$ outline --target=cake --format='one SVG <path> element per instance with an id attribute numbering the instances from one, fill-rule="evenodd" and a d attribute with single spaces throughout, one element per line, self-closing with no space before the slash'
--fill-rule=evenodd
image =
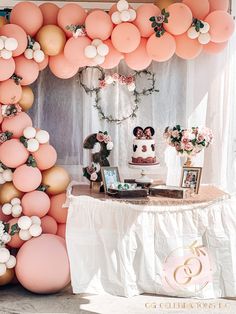
<path id="1" fill-rule="evenodd" d="M 140 127 L 135 127 L 133 131 L 135 138 L 133 141 L 133 148 L 132 163 L 135 164 L 149 164 L 149 165 L 158 163 L 157 162 L 155 148 L 155 141 L 153 138 L 153 136 L 155 132 L 153 128 L 151 127 L 146 127 L 144 130 Z"/>

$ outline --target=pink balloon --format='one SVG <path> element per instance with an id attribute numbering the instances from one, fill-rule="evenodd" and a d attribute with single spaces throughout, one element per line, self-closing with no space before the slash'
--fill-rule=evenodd
<path id="1" fill-rule="evenodd" d="M 62 224 L 58 224 L 57 235 L 65 239 L 66 233 L 66 224 L 64 223 Z"/>
<path id="2" fill-rule="evenodd" d="M 210 12 L 217 11 L 217 10 L 228 11 L 229 7 L 229 0 L 209 0 L 210 6 Z"/>
<path id="3" fill-rule="evenodd" d="M 52 217 L 47 215 L 42 218 L 41 223 L 42 229 L 44 234 L 56 234 L 57 232 L 57 228 L 58 228 L 56 220 Z"/>
<path id="4" fill-rule="evenodd" d="M 19 238 L 19 233 L 15 233 L 12 237 L 11 235 L 11 240 L 7 245 L 12 248 L 20 248 L 24 243 L 24 241 Z M 14 218 L 8 221 L 9 225 L 9 230 L 11 230 L 11 227 L 17 223 L 18 222 L 18 218 Z"/>
<path id="5" fill-rule="evenodd" d="M 47 234 L 44 234 L 39 237 L 34 238 L 26 242 L 20 249 L 17 255 L 17 264 L 15 269 L 17 278 L 22 285 L 24 287 L 30 291 L 36 293 L 55 293 L 66 287 L 70 281 L 70 272 L 69 261 L 67 253 L 65 241 L 59 236 Z"/>
<path id="6" fill-rule="evenodd" d="M 85 21 L 87 14 L 85 10 L 80 6 L 77 4 L 72 3 L 64 5 L 60 10 L 59 10 L 57 19 L 59 27 L 60 26 L 61 27 L 68 37 L 72 37 L 72 32 L 66 29 L 67 26 L 74 25 L 83 25 Z"/>
<path id="7" fill-rule="evenodd" d="M 196 58 L 201 53 L 203 48 L 202 46 L 197 39 L 190 39 L 187 34 L 187 33 L 180 35 L 175 37 L 176 43 L 176 55 L 183 59 L 185 59 L 187 60 Z"/>
<path id="8" fill-rule="evenodd" d="M 94 39 L 98 38 L 99 39 L 104 40 L 108 39 L 111 35 L 113 28 L 113 24 L 110 17 L 106 12 L 99 10 L 95 10 L 88 15 L 85 21 L 85 25 L 87 33 L 90 38 Z"/>
<path id="9" fill-rule="evenodd" d="M 230 39 L 230 38 L 233 34 L 234 33 L 235 25 L 233 18 L 229 13 L 222 11 L 215 11 L 211 13 L 206 17 L 205 22 L 209 23 L 210 27 L 210 31 L 209 32 L 211 36 L 211 41 L 217 43 L 221 43 L 226 41 Z"/>
<path id="10" fill-rule="evenodd" d="M 148 39 L 146 48 L 148 53 L 149 57 L 156 61 L 161 62 L 167 61 L 168 60 L 174 55 L 176 48 L 176 44 L 175 39 L 173 36 L 166 32 L 164 35 L 159 38 L 154 34 Z"/>
<path id="11" fill-rule="evenodd" d="M 29 153 L 23 144 L 17 139 L 11 139 L 1 144 L 0 149 L 0 159 L 2 163 L 6 166 L 10 168 L 16 168 L 24 164 L 27 160 L 29 156 Z"/>
<path id="12" fill-rule="evenodd" d="M 25 194 L 22 199 L 21 202 L 23 209 L 23 214 L 27 216 L 36 216 L 40 217 L 40 218 L 44 216 L 48 213 L 50 206 L 50 199 L 47 194 L 41 191 L 34 191 Z"/>
<path id="13" fill-rule="evenodd" d="M 192 23 L 192 20 L 193 16 L 191 11 L 188 6 L 182 3 L 175 3 L 168 6 L 167 11 L 170 15 L 168 19 L 168 23 L 164 23 L 164 27 L 166 31 L 167 31 L 173 35 L 180 35 L 186 32 L 190 27 Z"/>
<path id="14" fill-rule="evenodd" d="M 35 61 L 26 59 L 24 56 L 20 56 L 16 58 L 15 59 L 16 68 L 15 71 L 16 75 L 22 77 L 21 84 L 23 86 L 32 84 L 33 82 L 37 80 L 39 73 L 39 69 L 38 65 Z"/>
<path id="15" fill-rule="evenodd" d="M 2 123 L 2 131 L 4 132 L 8 131 L 13 133 L 13 137 L 18 138 L 23 135 L 23 132 L 26 127 L 32 126 L 32 121 L 28 114 L 24 112 L 20 112 L 19 114 L 11 118 L 5 118 L 3 122 Z"/>
<path id="16" fill-rule="evenodd" d="M 107 56 L 106 55 L 105 60 L 103 64 L 101 64 L 101 67 L 105 69 L 111 69 L 117 66 L 119 63 L 124 57 L 124 55 L 120 52 L 115 49 L 110 39 L 107 40 L 103 42 L 109 47 L 109 52 Z"/>
<path id="17" fill-rule="evenodd" d="M 84 50 L 87 46 L 91 44 L 91 40 L 87 37 L 86 36 L 84 37 L 74 38 L 70 38 L 67 42 L 64 49 L 64 55 L 67 60 L 71 63 L 77 65 L 78 67 L 82 67 L 88 65 L 90 61 L 90 59 L 86 58 L 84 54 Z"/>
<path id="18" fill-rule="evenodd" d="M 44 3 L 39 6 L 39 7 L 42 13 L 43 17 L 43 26 L 46 25 L 57 25 L 57 16 L 59 11 L 59 7 L 53 3 Z"/>
<path id="19" fill-rule="evenodd" d="M 53 217 L 56 221 L 58 223 L 66 223 L 68 211 L 68 208 L 62 208 L 63 204 L 65 204 L 66 200 L 66 194 L 64 193 L 62 193 L 51 197 L 51 204 L 50 209 L 48 213 L 49 216 Z"/>
<path id="20" fill-rule="evenodd" d="M 39 63 L 38 62 L 39 71 L 41 71 L 45 69 L 48 65 L 49 61 L 49 58 L 46 54 L 45 57 L 43 61 Z"/>
<path id="21" fill-rule="evenodd" d="M 25 165 L 21 165 L 14 171 L 13 176 L 13 183 L 16 188 L 20 191 L 25 192 L 30 192 L 38 188 L 42 180 L 42 176 L 40 171 L 38 168 Z"/>
<path id="22" fill-rule="evenodd" d="M 153 23 L 149 21 L 149 18 L 153 16 L 159 16 L 161 13 L 160 9 L 155 5 L 153 4 L 144 4 L 140 6 L 139 6 L 136 12 L 137 15 L 136 18 L 133 23 L 137 26 L 139 30 L 142 37 L 150 37 L 154 32 L 154 30 L 151 25 Z"/>
<path id="23" fill-rule="evenodd" d="M 60 54 L 56 56 L 50 57 L 49 62 L 49 67 L 53 74 L 58 77 L 62 79 L 67 79 L 72 77 L 78 72 L 79 68 L 78 66 L 69 62 L 68 59 L 66 59 L 63 53 L 60 53 Z"/>
<path id="24" fill-rule="evenodd" d="M 133 51 L 139 46 L 141 39 L 140 33 L 137 27 L 131 23 L 121 23 L 115 27 L 112 33 L 111 38 L 113 46 L 119 51 L 123 53 L 129 53 Z"/>
<path id="25" fill-rule="evenodd" d="M 13 58 L 6 60 L 2 58 L 0 58 L 0 81 L 4 81 L 8 79 L 14 74 L 15 68 L 15 63 Z"/>
<path id="26" fill-rule="evenodd" d="M 188 6 L 191 10 L 194 18 L 196 18 L 202 20 L 206 17 L 210 10 L 210 5 L 208 0 L 203 0 L 199 1 L 193 0 L 183 0 L 183 3 Z"/>
<path id="27" fill-rule="evenodd" d="M 203 46 L 203 50 L 207 53 L 212 54 L 216 54 L 221 52 L 227 47 L 228 43 L 228 41 L 220 43 L 216 43 L 210 42 L 208 44 L 204 45 Z"/>
<path id="28" fill-rule="evenodd" d="M 0 103 L 3 104 L 16 104 L 21 98 L 22 92 L 22 88 L 21 86 L 16 84 L 13 79 L 11 79 L 1 82 L 0 83 Z"/>
<path id="29" fill-rule="evenodd" d="M 50 168 L 54 166 L 56 162 L 57 158 L 57 153 L 53 146 L 52 146 L 48 144 L 40 145 L 40 146 L 37 152 L 32 153 L 33 157 L 34 157 L 37 164 L 37 167 L 41 170 L 45 170 Z"/>
<path id="30" fill-rule="evenodd" d="M 26 33 L 32 37 L 36 34 L 43 24 L 43 16 L 41 11 L 38 7 L 38 6 L 31 2 L 21 2 L 16 4 L 13 8 L 11 12 L 10 19 L 11 24 L 16 24 L 20 26 L 24 29 Z"/>
<path id="31" fill-rule="evenodd" d="M 17 39 L 18 45 L 17 49 L 13 51 L 13 57 L 19 56 L 20 55 L 26 50 L 28 43 L 27 36 L 24 30 L 20 26 L 13 24 L 6 24 L 0 28 L 0 36 L 5 36 Z"/>
<path id="32" fill-rule="evenodd" d="M 137 49 L 130 53 L 125 55 L 125 60 L 127 65 L 132 69 L 138 71 L 142 70 L 146 68 L 151 64 L 152 60 L 147 53 L 146 47 L 147 41 L 147 39 L 145 38 L 141 38 L 141 40 L 140 44 Z"/>
<path id="33" fill-rule="evenodd" d="M 9 215 L 7 215 L 3 214 L 1 207 L 0 205 L 0 221 L 6 222 L 9 221 Z"/>

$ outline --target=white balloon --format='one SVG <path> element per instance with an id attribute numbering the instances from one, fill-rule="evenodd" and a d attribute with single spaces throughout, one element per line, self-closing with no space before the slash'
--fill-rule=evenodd
<path id="1" fill-rule="evenodd" d="M 21 204 L 21 200 L 18 198 L 14 198 L 11 200 L 11 204 L 14 205 L 20 205 Z"/>
<path id="2" fill-rule="evenodd" d="M 191 39 L 195 39 L 199 37 L 200 33 L 196 31 L 195 27 L 191 27 L 191 29 L 190 27 L 187 33 L 188 37 Z"/>
<path id="3" fill-rule="evenodd" d="M 22 212 L 22 206 L 18 204 L 14 205 L 13 204 L 12 211 L 12 216 L 15 218 L 21 217 L 20 216 Z"/>
<path id="4" fill-rule="evenodd" d="M 18 45 L 18 43 L 16 39 L 14 38 L 7 38 L 4 45 L 5 45 L 5 48 L 10 51 L 13 51 L 17 49 Z"/>
<path id="5" fill-rule="evenodd" d="M 41 50 L 36 50 L 35 52 L 34 50 L 33 56 L 34 60 L 38 63 L 43 62 L 45 58 L 45 55 L 43 51 Z"/>
<path id="6" fill-rule="evenodd" d="M 17 223 L 20 229 L 24 230 L 28 230 L 32 224 L 32 222 L 30 218 L 31 217 L 25 216 L 23 216 L 19 218 Z"/>
<path id="7" fill-rule="evenodd" d="M 4 47 L 4 42 L 2 38 L 0 38 L 0 49 L 1 51 Z"/>
<path id="8" fill-rule="evenodd" d="M 37 132 L 35 138 L 37 139 L 40 144 L 44 144 L 48 142 L 49 142 L 50 137 L 48 132 L 44 130 L 40 130 L 38 131 Z"/>
<path id="9" fill-rule="evenodd" d="M 117 6 L 117 10 L 121 12 L 125 10 L 128 10 L 129 6 L 128 2 L 125 0 L 120 0 L 119 2 L 118 0 Z"/>
<path id="10" fill-rule="evenodd" d="M 6 273 L 7 269 L 6 265 L 5 264 L 1 264 L 0 262 L 0 276 L 2 276 Z"/>
<path id="11" fill-rule="evenodd" d="M 6 169 L 2 174 L 3 179 L 7 182 L 11 182 L 13 178 L 13 174 L 11 169 Z"/>
<path id="12" fill-rule="evenodd" d="M 134 21 L 136 18 L 136 11 L 133 9 L 129 9 L 128 11 L 130 15 L 130 20 L 128 21 Z"/>
<path id="13" fill-rule="evenodd" d="M 198 38 L 198 41 L 203 45 L 207 44 L 211 41 L 211 37 L 209 33 L 203 33 L 205 34 L 200 34 Z"/>
<path id="14" fill-rule="evenodd" d="M 97 54 L 97 50 L 95 46 L 89 45 L 85 48 L 84 53 L 87 58 L 94 58 Z"/>
<path id="15" fill-rule="evenodd" d="M 4 171 L 4 170 L 0 165 L 0 173 L 3 173 Z"/>
<path id="16" fill-rule="evenodd" d="M 23 134 L 26 139 L 30 139 L 35 138 L 37 132 L 35 128 L 31 127 L 28 127 L 24 129 Z"/>
<path id="17" fill-rule="evenodd" d="M 39 148 L 39 143 L 37 139 L 29 139 L 27 142 L 27 150 L 30 152 L 36 152 Z"/>
<path id="18" fill-rule="evenodd" d="M 131 17 L 129 11 L 127 10 L 125 10 L 121 12 L 120 15 L 121 21 L 125 22 L 129 21 Z"/>
<path id="19" fill-rule="evenodd" d="M 6 263 L 6 267 L 9 269 L 14 268 L 16 264 L 16 260 L 15 256 L 11 255 L 10 256 L 10 257 L 8 261 Z"/>
<path id="20" fill-rule="evenodd" d="M 7 38 L 7 37 L 2 35 L 1 37 L 0 35 L 0 39 L 2 39 L 4 43 L 5 43 L 5 42 Z"/>
<path id="21" fill-rule="evenodd" d="M 12 211 L 12 205 L 10 203 L 6 203 L 2 206 L 2 210 L 3 214 L 7 215 L 11 215 Z"/>
<path id="22" fill-rule="evenodd" d="M 3 177 L 2 173 L 0 173 L 0 184 L 4 184 L 6 182 L 4 178 Z"/>
<path id="23" fill-rule="evenodd" d="M 4 248 L 0 248 L 0 263 L 5 263 L 9 260 L 10 256 L 10 253 L 8 249 Z"/>
<path id="24" fill-rule="evenodd" d="M 97 47 L 97 51 L 100 56 L 106 56 L 109 52 L 109 47 L 105 44 L 101 43 L 103 44 L 101 44 Z"/>
<path id="25" fill-rule="evenodd" d="M 31 216 L 31 217 L 32 224 L 36 225 L 34 224 L 41 225 L 41 219 L 37 216 Z"/>
<path id="26" fill-rule="evenodd" d="M 122 21 L 121 20 L 120 13 L 121 12 L 117 11 L 115 12 L 111 15 L 111 19 L 114 24 L 116 24 L 116 25 L 121 23 Z"/>
<path id="27" fill-rule="evenodd" d="M 31 235 L 29 231 L 30 230 L 23 230 L 23 229 L 19 231 L 19 238 L 24 241 L 26 241 L 30 240 L 32 236 Z"/>
<path id="28" fill-rule="evenodd" d="M 101 43 L 102 45 L 102 40 L 98 39 L 94 39 L 91 44 L 92 45 L 96 47 L 100 45 Z"/>
<path id="29" fill-rule="evenodd" d="M 33 45 L 33 48 L 31 48 L 35 51 L 42 49 L 41 48 L 40 44 L 37 42 L 36 41 Z"/>
<path id="30" fill-rule="evenodd" d="M 209 32 L 210 28 L 210 26 L 207 22 L 203 22 L 204 26 L 204 27 L 200 29 L 200 33 L 204 33 L 204 34 Z"/>
<path id="31" fill-rule="evenodd" d="M 41 235 L 42 231 L 42 227 L 41 226 L 37 224 L 33 224 L 30 228 L 29 231 L 31 235 L 31 236 L 35 237 L 39 237 L 37 236 Z"/>
<path id="32" fill-rule="evenodd" d="M 10 59 L 12 56 L 12 51 L 9 51 L 5 49 L 2 49 L 0 52 L 1 57 L 6 60 Z"/>
<path id="33" fill-rule="evenodd" d="M 97 55 L 94 59 L 93 57 L 93 61 L 98 65 L 102 64 L 103 62 L 104 64 L 105 58 L 104 56 Z"/>
<path id="34" fill-rule="evenodd" d="M 25 58 L 29 60 L 33 59 L 33 50 L 28 48 L 28 49 L 25 50 L 24 54 Z"/>

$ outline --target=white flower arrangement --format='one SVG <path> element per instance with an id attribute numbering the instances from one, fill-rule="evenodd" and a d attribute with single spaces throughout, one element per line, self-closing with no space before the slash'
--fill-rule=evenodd
<path id="1" fill-rule="evenodd" d="M 113 23 L 117 25 L 123 22 L 131 22 L 135 20 L 136 18 L 136 12 L 134 9 L 130 8 L 129 7 L 129 3 L 125 0 L 119 0 L 116 6 L 117 7 L 117 11 L 113 12 L 111 16 L 111 19 Z"/>
<path id="2" fill-rule="evenodd" d="M 94 39 L 91 43 L 91 44 L 86 47 L 84 51 L 85 56 L 90 59 L 97 65 L 101 65 L 105 61 L 105 57 L 107 56 L 109 52 L 109 48 L 102 40 L 98 39 Z"/>
<path id="3" fill-rule="evenodd" d="M 191 39 L 198 39 L 199 43 L 203 45 L 204 45 L 208 44 L 211 40 L 211 37 L 209 32 L 210 30 L 210 25 L 206 22 L 196 19 L 194 19 L 193 22 L 192 26 L 189 29 L 187 33 L 188 37 Z"/>
<path id="4" fill-rule="evenodd" d="M 39 148 L 40 144 L 45 144 L 49 141 L 50 137 L 48 132 L 44 130 L 38 130 L 38 132 L 35 128 L 31 127 L 24 128 L 23 135 L 20 139 L 21 143 L 22 142 L 29 152 L 36 152 Z"/>
<path id="5" fill-rule="evenodd" d="M 39 217 L 35 216 L 30 217 L 26 216 L 21 216 L 18 220 L 17 224 L 18 226 L 19 232 L 19 236 L 23 241 L 27 241 L 31 239 L 33 237 L 37 237 L 41 235 L 42 233 L 41 220 Z"/>
<path id="6" fill-rule="evenodd" d="M 4 36 L 0 36 L 0 57 L 6 60 L 10 59 L 12 57 L 13 53 L 17 48 L 18 47 L 18 43 L 16 39 Z"/>
<path id="7" fill-rule="evenodd" d="M 41 49 L 41 47 L 39 43 L 31 38 L 32 37 L 28 36 L 28 46 L 24 53 L 24 55 L 26 59 L 31 60 L 33 59 L 35 62 L 39 63 L 43 62 L 45 58 L 45 54 L 44 53 Z"/>
<path id="8" fill-rule="evenodd" d="M 3 214 L 7 215 L 11 215 L 12 217 L 16 218 L 20 217 L 21 214 L 23 209 L 22 210 L 21 201 L 19 198 L 13 198 L 10 203 L 6 203 L 2 206 L 2 210 Z"/>
<path id="9" fill-rule="evenodd" d="M 9 269 L 14 268 L 16 264 L 16 260 L 15 256 L 11 255 L 9 250 L 7 248 L 3 247 L 1 247 L 0 250 L 0 276 L 2 276 L 6 273 L 7 269 Z"/>

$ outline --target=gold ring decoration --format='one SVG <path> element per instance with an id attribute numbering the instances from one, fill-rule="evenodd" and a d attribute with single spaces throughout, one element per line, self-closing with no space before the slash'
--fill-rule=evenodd
<path id="1" fill-rule="evenodd" d="M 197 258 L 195 257 L 191 257 L 186 260 L 183 265 L 177 267 L 174 272 L 174 279 L 177 284 L 182 285 L 187 285 L 192 279 L 193 278 L 201 274 L 202 270 L 202 265 L 201 261 Z M 180 282 L 177 278 L 177 276 L 180 270 L 182 270 L 183 268 L 183 270 L 187 276 L 185 281 L 184 282 Z M 191 264 L 190 262 L 193 261 L 193 260 L 198 262 L 198 268 L 196 272 L 194 274 L 192 271 L 191 266 L 190 268 Z"/>

